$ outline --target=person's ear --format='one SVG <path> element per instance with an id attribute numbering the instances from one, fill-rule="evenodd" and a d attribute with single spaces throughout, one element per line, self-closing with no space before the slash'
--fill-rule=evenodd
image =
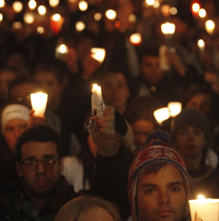
<path id="1" fill-rule="evenodd" d="M 16 167 L 19 177 L 23 177 L 23 172 L 21 166 L 21 164 L 20 163 L 16 163 Z"/>

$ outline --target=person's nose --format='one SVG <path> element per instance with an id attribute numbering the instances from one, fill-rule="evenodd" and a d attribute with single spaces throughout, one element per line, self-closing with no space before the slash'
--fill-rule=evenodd
<path id="1" fill-rule="evenodd" d="M 44 173 L 45 172 L 45 168 L 41 161 L 38 161 L 37 168 L 36 169 L 38 173 Z"/>
<path id="2" fill-rule="evenodd" d="M 167 190 L 161 190 L 159 195 L 160 199 L 159 202 L 162 204 L 169 204 L 170 200 L 170 198 L 169 194 Z"/>

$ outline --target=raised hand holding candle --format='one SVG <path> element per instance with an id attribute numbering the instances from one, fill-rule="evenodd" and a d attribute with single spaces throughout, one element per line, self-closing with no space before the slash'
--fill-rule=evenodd
<path id="1" fill-rule="evenodd" d="M 97 84 L 93 84 L 92 91 L 91 101 L 92 115 L 94 115 L 96 110 L 97 117 L 101 117 L 103 116 L 103 112 L 105 108 L 105 104 L 103 100 L 102 95 L 101 87 L 98 85 Z"/>
<path id="2" fill-rule="evenodd" d="M 206 199 L 202 196 L 199 196 L 197 200 L 189 200 L 190 212 L 192 220 L 193 221 L 218 221 L 219 213 L 219 199 Z"/>
<path id="3" fill-rule="evenodd" d="M 30 96 L 32 108 L 35 112 L 34 111 L 34 115 L 41 117 L 43 117 L 45 112 L 47 103 L 48 95 L 48 94 L 40 92 L 36 93 L 34 93 L 30 94 Z"/>

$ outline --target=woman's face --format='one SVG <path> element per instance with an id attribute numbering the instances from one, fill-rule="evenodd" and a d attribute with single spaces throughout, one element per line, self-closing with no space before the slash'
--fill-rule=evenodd
<path id="1" fill-rule="evenodd" d="M 17 140 L 17 139 L 27 128 L 27 123 L 26 121 L 22 119 L 16 118 L 17 119 L 12 119 L 7 122 L 3 130 L 3 135 L 5 139 L 7 145 L 11 152 L 15 154 L 15 147 Z"/>
<path id="2" fill-rule="evenodd" d="M 184 160 L 185 159 L 194 159 L 198 156 L 202 156 L 204 147 L 207 145 L 205 134 L 200 128 L 193 126 L 187 126 L 183 128 L 177 133 L 175 143 L 174 143 L 178 151 Z"/>

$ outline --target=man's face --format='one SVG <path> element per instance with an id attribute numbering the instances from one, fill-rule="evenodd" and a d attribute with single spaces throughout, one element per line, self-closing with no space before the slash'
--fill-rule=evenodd
<path id="1" fill-rule="evenodd" d="M 184 160 L 187 161 L 187 159 L 192 159 L 197 157 L 198 156 L 202 156 L 204 147 L 207 143 L 206 139 L 205 134 L 202 129 L 199 128 L 194 126 L 187 126 L 183 128 L 177 133 L 176 138 L 174 143 L 178 151 Z"/>
<path id="2" fill-rule="evenodd" d="M 41 89 L 48 94 L 48 104 L 49 106 L 52 105 L 57 102 L 58 99 L 59 101 L 62 91 L 62 85 L 58 80 L 55 75 L 52 71 L 44 71 L 36 74 L 34 78 L 36 82 L 40 88 Z"/>
<path id="3" fill-rule="evenodd" d="M 144 79 L 145 78 L 149 83 L 153 84 L 157 84 L 162 80 L 164 73 L 161 69 L 160 66 L 159 60 L 159 56 L 146 56 L 142 58 L 141 69 L 141 73 Z"/>
<path id="4" fill-rule="evenodd" d="M 154 173 L 146 174 L 145 173 L 141 174 L 138 180 L 137 189 L 138 221 L 182 221 L 182 219 L 185 215 L 187 202 L 185 189 L 183 179 L 181 174 L 177 168 L 172 165 L 168 164 L 161 168 L 158 172 Z"/>
<path id="5" fill-rule="evenodd" d="M 120 112 L 121 109 L 125 109 L 127 101 L 127 98 L 128 100 L 130 94 L 125 77 L 120 73 L 116 74 L 109 74 L 106 76 L 104 78 L 101 84 L 102 88 L 103 98 L 106 104 L 109 105 L 113 106 L 116 110 Z"/>
<path id="6" fill-rule="evenodd" d="M 23 178 L 24 184 L 27 189 L 32 195 L 39 196 L 46 196 L 51 193 L 54 188 L 59 180 L 63 165 L 61 160 L 56 162 L 48 167 L 44 167 L 43 162 L 38 162 L 36 169 L 32 169 L 28 168 L 23 164 L 17 164 L 17 168 L 18 170 L 19 176 Z M 39 161 L 43 159 L 48 158 L 58 157 L 57 148 L 55 142 L 39 142 L 31 141 L 26 143 L 22 146 L 21 153 L 22 158 L 21 161 L 30 160 L 39 160 Z"/>

